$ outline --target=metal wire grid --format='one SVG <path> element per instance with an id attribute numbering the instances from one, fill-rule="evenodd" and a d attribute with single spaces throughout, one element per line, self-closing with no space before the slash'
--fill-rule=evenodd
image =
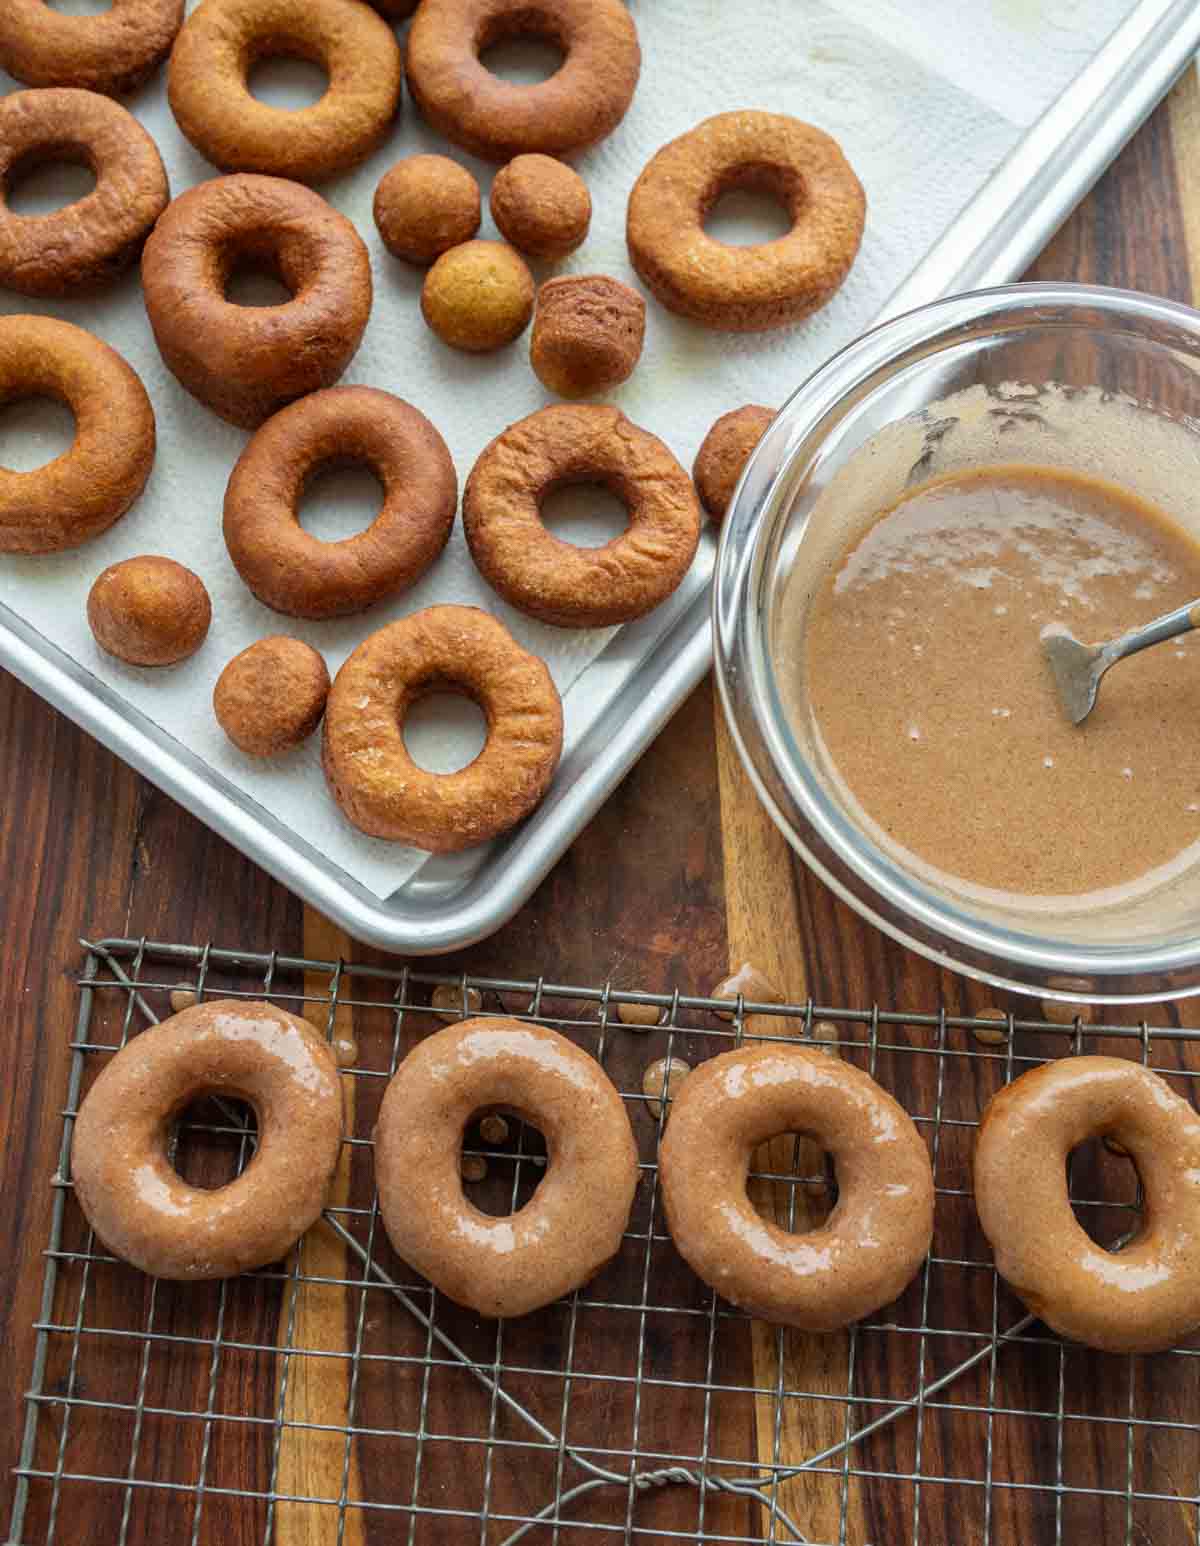
<path id="1" fill-rule="evenodd" d="M 862 1519 L 887 1520 L 886 1539 L 934 1540 L 947 1506 L 961 1523 L 953 1538 L 1004 1541 L 1011 1504 L 1037 1504 L 1038 1540 L 1101 1539 L 1195 1541 L 1200 1527 L 1200 1343 L 1148 1361 L 1084 1355 L 1046 1335 L 1000 1283 L 986 1254 L 935 1246 L 919 1279 L 901 1302 L 849 1332 L 845 1390 L 792 1385 L 786 1332 L 768 1334 L 768 1375 L 730 1363 L 728 1346 L 746 1344 L 747 1320 L 698 1283 L 667 1301 L 659 1259 L 671 1250 L 657 1204 L 656 1141 L 662 1126 L 630 1071 L 655 1053 L 708 1055 L 740 1040 L 806 1038 L 859 1061 L 907 1099 L 896 1067 L 932 1066 L 932 1109 L 912 1113 L 931 1143 L 940 1212 L 969 1204 L 969 1182 L 944 1172 L 946 1150 L 969 1143 L 973 1119 L 951 1113 L 947 1090 L 964 1072 L 1000 1083 L 1041 1059 L 1112 1041 L 1190 1092 L 1192 1074 L 1154 1062 L 1153 1048 L 1194 1044 L 1200 1033 L 1173 1027 L 1074 1026 L 797 1005 L 723 1005 L 713 999 L 428 973 L 124 939 L 87 946 L 33 1366 L 9 1546 L 71 1539 L 81 1511 L 102 1507 L 88 1533 L 124 1546 L 169 1518 L 171 1539 L 352 1543 L 381 1520 L 389 1541 L 588 1541 L 609 1538 L 728 1542 L 814 1540 L 789 1510 L 800 1472 L 836 1489 L 839 1546 L 861 1546 Z M 369 1202 L 337 1201 L 324 1215 L 342 1270 L 314 1270 L 302 1244 L 284 1265 L 220 1284 L 182 1286 L 143 1279 L 103 1251 L 70 1197 L 69 1156 L 73 1118 L 89 1074 L 136 1030 L 169 1012 L 167 996 L 186 981 L 200 997 L 267 997 L 293 1010 L 321 1004 L 332 1036 L 341 1010 L 389 1029 L 345 1071 L 358 1088 L 381 1090 L 412 1038 L 430 1029 L 429 991 L 454 989 L 465 1012 L 483 1004 L 558 1027 L 613 1072 L 642 1139 L 642 1187 L 617 1265 L 554 1309 L 515 1323 L 474 1323 L 389 1254 L 368 1177 Z M 511 1212 L 529 1197 L 542 1164 L 535 1135 L 519 1128 L 507 1154 L 468 1145 L 464 1153 L 512 1167 L 491 1208 Z M 182 1142 L 231 1146 L 237 1171 L 253 1151 L 242 1113 L 226 1110 L 184 1123 Z M 307 1345 L 297 1338 L 309 1300 L 325 1293 L 349 1304 L 343 1345 Z M 940 1324 L 939 1269 L 982 1284 L 983 1324 Z M 588 1320 L 598 1315 L 631 1317 L 619 1369 L 588 1366 Z M 789 1429 L 796 1410 L 842 1409 L 836 1439 L 798 1457 Z M 292 1400 L 309 1361 L 344 1370 L 333 1413 Z M 759 1174 L 758 1184 L 785 1188 L 792 1223 L 799 1193 L 826 1190 L 830 1179 L 795 1166 Z M 932 1433 L 975 1425 L 974 1466 L 958 1473 Z M 650 1518 L 657 1493 L 689 1494 L 694 1524 Z M 346 1142 L 353 1166 L 370 1158 L 363 1102 Z M 620 1023 L 620 1004 L 653 1005 L 660 1017 L 653 1031 Z M 1033 1474 L 1019 1475 L 1017 1431 L 1040 1430 Z M 1084 1480 L 1073 1477 L 1074 1437 L 1085 1429 L 1092 1458 Z M 1116 1206 L 1126 1236 L 1137 1227 L 1137 1190 Z M 1040 1370 L 1033 1394 L 1008 1378 L 1020 1366 Z M 754 1431 L 730 1443 L 730 1405 Z M 1083 1196 L 1076 1209 L 1113 1215 L 1114 1204 Z M 179 1451 L 190 1457 L 188 1477 L 169 1474 Z M 399 1348 L 379 1339 L 379 1325 L 401 1330 Z"/>

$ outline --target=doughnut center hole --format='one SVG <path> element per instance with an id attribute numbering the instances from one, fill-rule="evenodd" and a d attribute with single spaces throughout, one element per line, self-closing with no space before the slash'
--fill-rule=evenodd
<path id="1" fill-rule="evenodd" d="M 479 52 L 480 62 L 489 73 L 513 85 L 530 86 L 539 84 L 553 77 L 561 68 L 565 59 L 564 51 L 553 39 L 536 31 L 534 22 L 522 23 L 514 18 L 516 25 L 484 42 Z"/>
<path id="2" fill-rule="evenodd" d="M 506 1112 L 508 1135 L 501 1144 L 486 1142 L 480 1131 L 480 1123 L 490 1112 L 482 1110 L 473 1114 L 463 1134 L 463 1163 L 469 1175 L 478 1175 L 481 1159 L 487 1171 L 482 1179 L 472 1180 L 464 1176 L 464 1192 L 469 1202 L 482 1212 L 493 1217 L 508 1217 L 521 1211 L 533 1197 L 547 1169 L 547 1152 L 544 1135 L 532 1124 Z"/>
<path id="3" fill-rule="evenodd" d="M 452 774 L 466 767 L 478 757 L 487 739 L 487 723 L 485 715 L 473 698 L 445 683 L 439 683 L 426 692 L 410 707 L 404 719 L 403 736 L 408 753 L 419 767 L 434 774 Z"/>
<path id="4" fill-rule="evenodd" d="M 174 1168 L 186 1184 L 198 1189 L 213 1190 L 232 1183 L 250 1161 L 257 1136 L 257 1121 L 253 1107 L 238 1098 L 222 1094 L 219 1099 L 209 1096 L 197 1098 L 177 1118 L 177 1146 L 174 1156 Z M 243 1128 L 249 1133 L 249 1138 L 243 1138 Z"/>
<path id="5" fill-rule="evenodd" d="M 795 178 L 778 168 L 751 165 L 734 169 L 711 190 L 704 202 L 703 226 L 710 238 L 730 246 L 753 246 L 771 243 L 788 235 L 794 223 L 794 208 L 799 196 Z"/>
<path id="6" fill-rule="evenodd" d="M 1079 1224 L 1092 1241 L 1110 1252 L 1139 1228 L 1140 1218 L 1137 1206 L 1138 1177 L 1136 1169 L 1130 1157 L 1113 1153 L 1100 1138 L 1090 1138 L 1073 1150 L 1067 1161 L 1072 1210 Z"/>
<path id="7" fill-rule="evenodd" d="M 88 16 L 106 13 L 112 9 L 113 0 L 43 0 L 51 9 L 64 14 L 75 16 Z"/>
<path id="8" fill-rule="evenodd" d="M 380 514 L 385 495 L 383 485 L 371 467 L 361 461 L 339 460 L 325 463 L 314 470 L 307 481 L 297 511 L 297 519 L 306 532 L 322 542 L 334 543 L 350 539 L 370 527 Z"/>
<path id="9" fill-rule="evenodd" d="M 626 506 L 611 490 L 599 483 L 579 482 L 560 486 L 549 491 L 542 500 L 540 511 L 542 523 L 552 535 L 562 541 L 581 548 L 601 548 L 624 534 L 629 528 L 629 516 Z"/>
<path id="10" fill-rule="evenodd" d="M 250 308 L 268 308 L 289 304 L 294 295 L 284 281 L 279 267 L 266 256 L 246 255 L 235 258 L 225 284 L 225 299 L 229 304 Z"/>
<path id="11" fill-rule="evenodd" d="M 294 54 L 280 52 L 264 55 L 252 65 L 247 78 L 247 88 L 257 101 L 281 111 L 301 111 L 314 105 L 326 95 L 330 85 L 328 73 L 319 62 Z"/>
<path id="12" fill-rule="evenodd" d="M 5 199 L 10 213 L 24 218 L 45 216 L 76 204 L 94 191 L 98 180 L 81 151 L 66 147 L 54 147 L 25 158 L 15 164 L 7 180 Z"/>
<path id="13" fill-rule="evenodd" d="M 758 1147 L 753 1155 L 747 1191 L 752 1204 L 761 1217 L 786 1232 L 804 1234 L 825 1224 L 837 1202 L 837 1188 L 831 1159 L 809 1135 L 786 1133 L 774 1137 Z"/>
<path id="14" fill-rule="evenodd" d="M 15 472 L 31 472 L 62 456 L 72 448 L 76 435 L 76 420 L 70 408 L 58 400 L 45 397 L 25 397 L 0 405 L 0 467 Z"/>

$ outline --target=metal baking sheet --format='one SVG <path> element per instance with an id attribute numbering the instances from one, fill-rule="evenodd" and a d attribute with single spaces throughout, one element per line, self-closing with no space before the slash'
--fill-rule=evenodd
<path id="1" fill-rule="evenodd" d="M 382 902 L 303 840 L 46 640 L 7 607 L 0 607 L 0 663 L 354 938 L 400 954 L 425 955 L 453 951 L 489 935 L 513 915 L 712 664 L 708 584 L 715 558 L 715 540 L 707 534 L 692 572 L 665 612 L 621 630 L 585 673 L 591 699 L 605 705 L 565 756 L 548 799 L 525 825 L 478 854 L 431 862 Z M 1200 44 L 1200 7 L 1192 0 L 1144 0 L 1042 117 L 892 297 L 882 316 L 892 316 L 952 292 L 1015 280 L 1174 82 Z"/>

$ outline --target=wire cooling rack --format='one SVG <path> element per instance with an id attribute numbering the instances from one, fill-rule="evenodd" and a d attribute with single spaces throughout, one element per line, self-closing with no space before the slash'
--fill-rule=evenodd
<path id="1" fill-rule="evenodd" d="M 87 945 L 9 1546 L 71 1541 L 358 1546 L 362 1543 L 669 1541 L 893 1543 L 1196 1542 L 1200 1532 L 1200 1342 L 1142 1359 L 1092 1354 L 1049 1336 L 999 1281 L 970 1206 L 969 1149 L 979 1110 L 1001 1084 L 1044 1058 L 1092 1049 L 1138 1058 L 1192 1098 L 1192 1030 L 778 1005 L 480 978 L 129 940 Z M 698 1282 L 675 1253 L 661 1215 L 654 1161 L 664 1113 L 642 1090 L 644 1068 L 663 1056 L 695 1063 L 739 1041 L 802 1036 L 871 1071 L 905 1103 L 931 1147 L 938 1216 L 931 1256 L 901 1300 L 842 1336 L 815 1339 L 752 1323 Z M 639 1143 L 642 1178 L 622 1250 L 612 1264 L 568 1300 L 512 1323 L 483 1322 L 446 1301 L 393 1255 L 379 1223 L 369 1148 L 382 1088 L 407 1049 L 440 1023 L 429 1007 L 436 989 L 446 1019 L 483 1007 L 554 1025 L 598 1058 L 623 1093 Z M 268 998 L 323 1025 L 339 1049 L 352 1116 L 331 1206 L 287 1262 L 222 1284 L 152 1281 L 108 1255 L 86 1226 L 70 1192 L 72 1119 L 92 1078 L 118 1045 L 170 1011 L 177 993 Z M 476 1205 L 498 1214 L 524 1205 L 546 1162 L 539 1135 L 517 1124 L 468 1129 L 463 1182 Z M 1129 1160 L 1094 1144 L 1073 1157 L 1072 1196 L 1084 1227 L 1114 1246 L 1137 1229 L 1140 1192 Z M 255 1141 L 243 1108 L 193 1106 L 181 1122 L 174 1161 L 195 1184 L 220 1185 L 247 1163 Z M 751 1183 L 758 1205 L 791 1222 L 829 1205 L 835 1183 L 800 1140 L 777 1140 Z M 625 1024 L 629 1005 L 657 1013 L 653 1026 Z"/>

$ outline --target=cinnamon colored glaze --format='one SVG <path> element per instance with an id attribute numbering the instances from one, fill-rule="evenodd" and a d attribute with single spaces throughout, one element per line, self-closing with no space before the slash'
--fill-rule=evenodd
<path id="1" fill-rule="evenodd" d="M 1152 1352 L 1172 1346 L 1200 1324 L 1200 1115 L 1158 1075 L 1129 1060 L 1079 1055 L 1028 1071 L 993 1097 L 981 1120 L 974 1154 L 974 1188 L 979 1220 L 992 1246 L 999 1272 L 1035 1314 L 1060 1334 L 1110 1352 Z M 1067 1192 L 1067 1158 L 1088 1137 L 1113 1137 L 1129 1153 L 1138 1171 L 1145 1197 L 1141 1229 L 1117 1254 L 1095 1243 L 1075 1219 Z"/>
<path id="2" fill-rule="evenodd" d="M 863 1071 L 809 1049 L 761 1044 L 720 1055 L 691 1072 L 677 1091 L 660 1148 L 660 1179 L 668 1223 L 679 1252 L 699 1276 L 727 1299 L 763 1319 L 815 1331 L 831 1331 L 847 1325 L 895 1299 L 913 1277 L 930 1246 L 935 1192 L 928 1153 L 913 1123 L 897 1102 Z M 785 1133 L 810 1134 L 831 1154 L 836 1168 L 839 1201 L 823 1225 L 806 1233 L 792 1234 L 761 1217 L 746 1194 L 751 1154 L 762 1142 Z"/>
<path id="3" fill-rule="evenodd" d="M 782 674 L 801 671 L 828 759 L 879 842 L 971 884 L 1010 894 L 1075 895 L 1125 886 L 1172 860 L 1200 838 L 1200 776 L 1194 730 L 1200 711 L 1200 637 L 1188 636 L 1125 661 L 1107 679 L 1087 722 L 1072 727 L 1057 698 L 1039 635 L 1047 623 L 1063 624 L 1083 642 L 1103 641 L 1200 595 L 1200 547 L 1161 512 L 1112 483 L 1046 467 L 983 467 L 918 488 L 887 510 L 842 558 L 813 601 L 800 644 L 785 643 Z"/>
<path id="4" fill-rule="evenodd" d="M 637 1151 L 621 1097 L 597 1062 L 555 1031 L 509 1019 L 483 1017 L 448 1027 L 419 1043 L 401 1065 L 385 1093 L 375 1137 L 376 1174 L 382 1219 L 395 1251 L 453 1300 L 489 1317 L 516 1317 L 540 1308 L 588 1281 L 619 1250 L 638 1178 Z M 478 1111 L 500 1108 L 536 1126 L 546 1139 L 547 1169 L 531 1201 L 510 1217 L 494 1217 L 477 1210 L 464 1196 L 459 1169 L 464 1130 Z"/>

